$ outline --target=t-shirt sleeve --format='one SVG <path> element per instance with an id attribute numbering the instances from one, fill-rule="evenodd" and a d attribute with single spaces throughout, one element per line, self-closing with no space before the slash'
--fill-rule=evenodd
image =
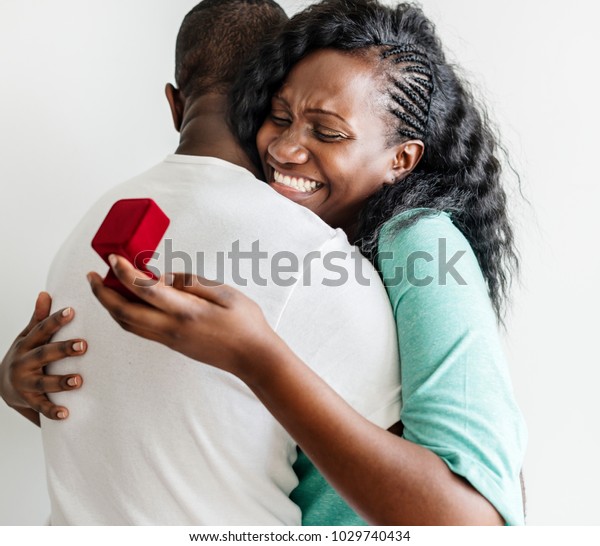
<path id="1" fill-rule="evenodd" d="M 524 422 L 515 401 L 507 366 L 502 350 L 495 317 L 477 260 L 468 242 L 445 213 L 435 213 L 397 231 L 391 223 L 385 226 L 380 238 L 379 264 L 392 305 L 397 327 L 401 366 L 402 392 L 402 418 L 405 438 L 429 449 L 442 458 L 453 472 L 465 478 L 494 505 L 508 525 L 522 524 L 524 520 L 520 480 L 526 437 Z"/>

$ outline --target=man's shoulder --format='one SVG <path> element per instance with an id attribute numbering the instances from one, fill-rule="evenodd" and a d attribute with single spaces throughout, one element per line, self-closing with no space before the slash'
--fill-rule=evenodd
<path id="1" fill-rule="evenodd" d="M 201 170 L 205 169 L 224 170 L 234 172 L 241 176 L 245 176 L 256 179 L 250 171 L 244 167 L 226 160 L 220 158 L 209 156 L 199 156 L 179 154 L 168 154 L 159 165 L 168 165 L 172 167 L 183 167 Z"/>

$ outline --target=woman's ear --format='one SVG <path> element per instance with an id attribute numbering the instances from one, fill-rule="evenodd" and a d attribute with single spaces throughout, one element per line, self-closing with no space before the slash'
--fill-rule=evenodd
<path id="1" fill-rule="evenodd" d="M 420 140 L 410 140 L 400 144 L 396 149 L 396 153 L 393 166 L 394 181 L 398 181 L 402 179 L 411 172 L 412 172 L 421 159 L 424 151 L 424 143 Z"/>
<path id="2" fill-rule="evenodd" d="M 185 102 L 180 91 L 168 82 L 165 87 L 165 92 L 170 108 L 175 129 L 178 133 L 180 131 L 182 122 Z"/>

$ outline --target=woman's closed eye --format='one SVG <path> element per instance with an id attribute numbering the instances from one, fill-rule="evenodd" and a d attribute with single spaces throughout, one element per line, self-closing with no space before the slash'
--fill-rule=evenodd
<path id="1" fill-rule="evenodd" d="M 319 127 L 312 129 L 314 135 L 321 140 L 328 142 L 342 140 L 348 138 L 346 135 L 337 131 Z"/>
<path id="2" fill-rule="evenodd" d="M 276 111 L 272 111 L 270 114 L 270 118 L 272 122 L 279 126 L 286 126 L 290 125 L 292 121 L 290 116 L 282 112 Z"/>

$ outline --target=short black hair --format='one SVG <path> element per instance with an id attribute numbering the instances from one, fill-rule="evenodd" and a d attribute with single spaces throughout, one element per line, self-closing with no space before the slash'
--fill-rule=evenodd
<path id="1" fill-rule="evenodd" d="M 249 56 L 253 54 L 261 42 L 276 33 L 288 20 L 286 13 L 274 0 L 203 0 L 186 15 L 179 30 L 176 43 L 175 77 L 176 85 L 187 98 L 196 97 L 208 92 L 227 93 L 230 87 Z"/>

